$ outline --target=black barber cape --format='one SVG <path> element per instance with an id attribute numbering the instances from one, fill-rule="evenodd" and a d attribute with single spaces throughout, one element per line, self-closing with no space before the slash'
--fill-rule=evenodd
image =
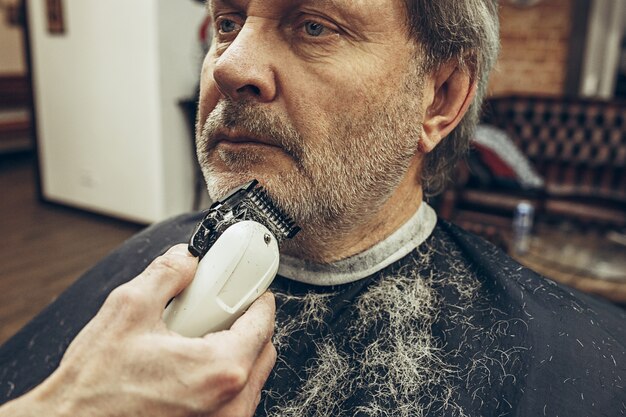
<path id="1" fill-rule="evenodd" d="M 407 256 L 372 275 L 352 283 L 324 287 L 308 285 L 278 276 L 272 286 L 278 304 L 275 343 L 280 354 L 255 415 L 290 416 L 617 416 L 626 414 L 626 314 L 622 309 L 555 284 L 518 265 L 492 245 L 448 223 L 439 221 L 430 237 Z M 153 259 L 175 243 L 186 242 L 200 215 L 185 215 L 145 229 L 100 262 L 0 348 L 0 397 L 3 403 L 21 395 L 44 380 L 57 367 L 67 346 L 81 329 L 95 315 L 111 290 L 140 273 Z"/>

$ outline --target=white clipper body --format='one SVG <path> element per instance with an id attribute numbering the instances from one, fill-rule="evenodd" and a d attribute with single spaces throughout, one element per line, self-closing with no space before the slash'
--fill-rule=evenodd
<path id="1" fill-rule="evenodd" d="M 208 333 L 228 329 L 260 295 L 265 292 L 276 275 L 279 265 L 279 250 L 277 240 L 267 227 L 255 221 L 245 220 L 230 225 L 210 248 L 200 262 L 192 283 L 168 305 L 164 312 L 163 318 L 168 328 L 184 336 L 191 337 L 201 337 Z"/>

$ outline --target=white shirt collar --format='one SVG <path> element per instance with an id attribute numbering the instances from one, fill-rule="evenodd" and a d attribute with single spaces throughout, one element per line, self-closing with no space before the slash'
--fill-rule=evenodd
<path id="1" fill-rule="evenodd" d="M 320 264 L 281 254 L 280 264 L 278 274 L 289 279 L 308 284 L 324 286 L 345 284 L 359 280 L 373 274 L 405 256 L 427 239 L 431 234 L 437 222 L 437 216 L 434 210 L 426 203 L 422 202 L 419 208 L 412 217 L 389 237 L 363 252 L 342 260 L 329 264 Z"/>

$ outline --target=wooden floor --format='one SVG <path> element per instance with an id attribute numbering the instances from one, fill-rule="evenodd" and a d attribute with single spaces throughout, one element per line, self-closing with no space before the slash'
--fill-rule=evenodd
<path id="1" fill-rule="evenodd" d="M 72 283 L 78 276 L 126 239 L 144 227 L 55 205 L 45 204 L 38 201 L 35 180 L 34 159 L 28 155 L 10 156 L 0 154 L 0 345 Z"/>

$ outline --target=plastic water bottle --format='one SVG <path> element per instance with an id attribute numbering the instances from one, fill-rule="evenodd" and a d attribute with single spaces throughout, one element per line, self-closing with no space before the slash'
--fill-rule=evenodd
<path id="1" fill-rule="evenodd" d="M 534 213 L 534 207 L 529 201 L 521 201 L 516 207 L 513 222 L 513 234 L 512 249 L 514 254 L 523 255 L 528 252 L 530 245 Z"/>

